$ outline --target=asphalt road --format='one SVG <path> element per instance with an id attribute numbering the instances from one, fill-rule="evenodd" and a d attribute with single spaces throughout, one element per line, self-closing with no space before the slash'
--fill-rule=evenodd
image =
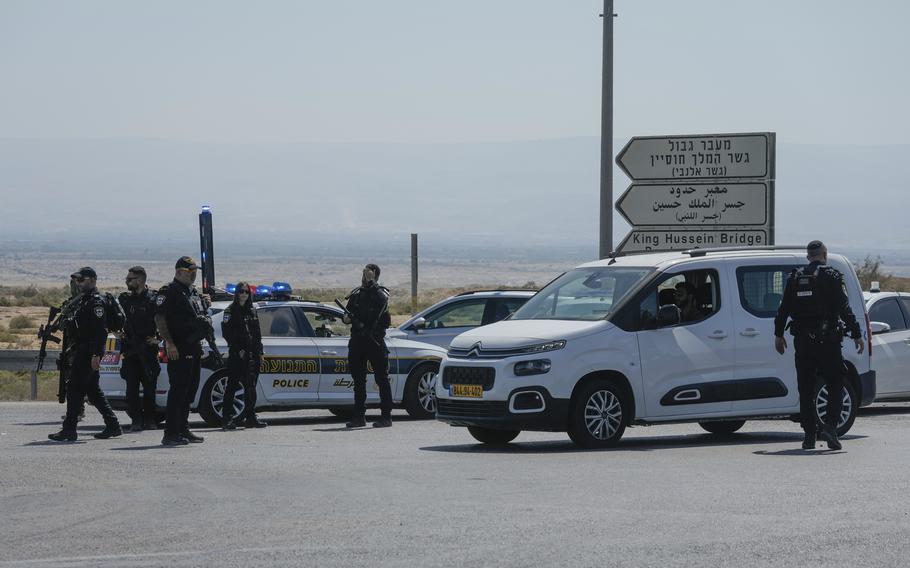
<path id="1" fill-rule="evenodd" d="M 879 405 L 863 411 L 840 452 L 802 452 L 798 425 L 788 422 L 751 422 L 739 433 L 723 439 L 702 432 L 696 424 L 629 429 L 618 450 L 580 452 L 561 434 L 524 433 L 506 449 L 489 449 L 474 443 L 465 430 L 399 416 L 393 429 L 346 431 L 340 421 L 321 411 L 263 415 L 273 426 L 264 430 L 222 433 L 196 424 L 205 444 L 161 449 L 159 432 L 142 432 L 100 442 L 89 435 L 102 427 L 91 407 L 77 443 L 55 445 L 45 438 L 58 427 L 62 406 L 52 403 L 3 403 L 0 414 L 0 567 L 13 566 L 216 566 L 223 568 L 246 566 L 782 566 L 907 566 L 910 546 L 910 404 Z"/>

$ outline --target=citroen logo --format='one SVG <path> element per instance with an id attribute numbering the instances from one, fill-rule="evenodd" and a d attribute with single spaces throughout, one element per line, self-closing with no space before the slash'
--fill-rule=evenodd
<path id="1" fill-rule="evenodd" d="M 478 342 L 471 347 L 466 356 L 468 358 L 476 358 L 480 356 L 481 344 L 482 343 Z"/>

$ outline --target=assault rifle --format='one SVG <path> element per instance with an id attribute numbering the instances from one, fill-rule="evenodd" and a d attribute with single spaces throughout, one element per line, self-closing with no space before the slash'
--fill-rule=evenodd
<path id="1" fill-rule="evenodd" d="M 206 368 L 217 369 L 224 366 L 224 361 L 216 343 L 213 325 L 209 316 L 198 316 L 196 324 L 200 326 L 200 330 L 210 349 L 210 353 L 207 359 Z"/>
<path id="2" fill-rule="evenodd" d="M 37 359 L 36 372 L 41 372 L 47 353 L 47 342 L 59 344 L 63 341 L 63 349 L 56 363 L 59 375 L 58 382 L 58 400 L 61 404 L 65 402 L 66 394 L 66 384 L 68 377 L 67 353 L 68 349 L 66 338 L 62 340 L 54 334 L 60 331 L 66 317 L 70 317 L 74 308 L 78 303 L 79 296 L 73 296 L 64 302 L 60 308 L 50 307 L 49 315 L 46 323 L 40 326 L 37 334 L 41 341 L 39 352 Z"/>

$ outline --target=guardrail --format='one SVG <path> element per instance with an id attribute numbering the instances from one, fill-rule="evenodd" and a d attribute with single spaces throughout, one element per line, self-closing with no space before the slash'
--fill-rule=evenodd
<path id="1" fill-rule="evenodd" d="M 21 372 L 26 371 L 30 372 L 30 400 L 37 400 L 38 396 L 38 376 L 35 370 L 39 350 L 0 350 L 0 370 L 16 372 Z M 44 363 L 44 369 L 51 370 L 56 369 L 56 362 L 60 354 L 60 350 L 48 350 Z"/>

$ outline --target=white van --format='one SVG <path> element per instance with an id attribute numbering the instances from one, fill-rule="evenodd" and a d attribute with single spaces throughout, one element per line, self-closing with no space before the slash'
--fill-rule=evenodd
<path id="1" fill-rule="evenodd" d="M 683 252 L 628 255 L 585 264 L 566 273 L 546 286 L 506 320 L 457 335 L 442 363 L 436 387 L 438 420 L 467 428 L 478 441 L 499 445 L 513 440 L 521 430 L 566 431 L 574 442 L 587 448 L 615 445 L 628 425 L 695 421 L 711 433 L 733 433 L 748 419 L 786 418 L 798 420 L 799 401 L 792 345 L 783 357 L 774 350 L 773 321 L 789 274 L 794 268 L 807 265 L 804 248 L 769 247 L 745 249 L 696 249 Z M 851 428 L 858 407 L 871 403 L 875 397 L 875 378 L 868 349 L 858 356 L 852 342 L 846 342 L 843 352 L 847 370 L 839 428 L 841 435 Z M 865 326 L 866 342 L 870 336 L 860 284 L 847 258 L 829 253 L 828 264 L 843 272 L 852 310 Z M 681 312 L 674 303 L 677 287 L 694 294 L 696 304 Z M 820 385 L 817 394 L 819 413 L 824 416 L 828 390 Z"/>

